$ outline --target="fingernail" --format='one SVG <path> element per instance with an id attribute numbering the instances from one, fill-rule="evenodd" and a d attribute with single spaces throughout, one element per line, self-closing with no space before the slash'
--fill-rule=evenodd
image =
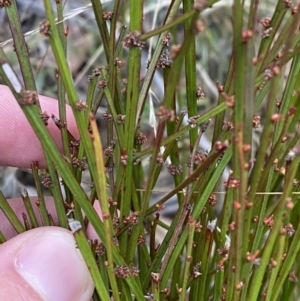
<path id="1" fill-rule="evenodd" d="M 58 233 L 54 231 L 43 236 L 41 235 L 27 242 L 18 253 L 15 258 L 15 266 L 17 271 L 25 280 L 44 300 L 51 301 L 63 301 L 90 300 L 93 289 L 92 281 L 89 272 L 72 236 L 68 231 L 63 231 L 59 230 Z"/>

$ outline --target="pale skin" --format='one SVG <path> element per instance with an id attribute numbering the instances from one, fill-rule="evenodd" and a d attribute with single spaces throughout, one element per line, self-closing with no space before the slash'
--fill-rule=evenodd
<path id="1" fill-rule="evenodd" d="M 0 300 L 49 301 L 90 301 L 94 286 L 88 270 L 70 231 L 56 227 L 42 227 L 17 235 L 15 231 L 0 210 L 0 229 L 7 238 L 12 238 L 0 246 Z M 0 166 L 11 166 L 25 168 L 29 168 L 33 161 L 38 161 L 39 166 L 44 167 L 46 165 L 40 143 L 15 99 L 10 91 L 6 86 L 0 85 Z M 59 116 L 57 100 L 43 96 L 39 96 L 42 111 Z M 67 107 L 67 119 L 68 129 L 77 139 L 79 136 L 70 107 Z M 62 147 L 60 132 L 50 119 L 48 129 L 61 151 Z M 23 202 L 19 199 L 12 199 L 11 203 L 15 212 L 20 216 L 24 210 Z M 52 198 L 47 198 L 47 208 L 55 217 L 55 211 Z M 89 225 L 88 233 L 94 238 L 95 234 L 93 230 Z M 100 212 L 99 204 L 96 209 Z"/>

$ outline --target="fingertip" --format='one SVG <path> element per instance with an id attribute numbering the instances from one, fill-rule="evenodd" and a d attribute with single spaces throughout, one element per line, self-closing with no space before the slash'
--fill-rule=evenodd
<path id="1" fill-rule="evenodd" d="M 1 264 L 0 268 L 1 274 L 9 275 L 5 279 L 0 277 L 0 284 L 2 287 L 4 281 L 14 283 L 14 287 L 23 294 L 28 294 L 28 301 L 33 290 L 42 300 L 53 301 L 67 301 L 71 300 L 76 301 L 87 301 L 91 298 L 94 287 L 89 271 L 82 257 L 71 232 L 65 229 L 54 227 L 43 227 L 28 231 L 19 235 L 0 246 L 1 254 L 1 261 L 7 264 Z"/>

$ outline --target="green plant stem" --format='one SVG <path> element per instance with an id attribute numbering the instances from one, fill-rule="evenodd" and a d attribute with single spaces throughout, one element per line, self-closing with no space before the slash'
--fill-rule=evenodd
<path id="1" fill-rule="evenodd" d="M 189 295 L 191 300 L 197 300 L 201 298 L 200 296 L 201 294 L 200 290 L 202 270 L 201 265 L 202 265 L 201 261 L 202 255 L 204 251 L 203 244 L 205 232 L 202 228 L 202 231 L 197 231 L 194 235 L 194 247 L 192 253 L 192 266 L 193 274 L 191 278 L 190 291 L 190 295 Z M 199 221 L 200 223 L 203 221 Z"/>
<path id="2" fill-rule="evenodd" d="M 190 46 L 187 51 L 185 55 L 185 68 L 186 90 L 186 97 L 188 112 L 188 117 L 197 116 L 197 101 L 196 92 L 197 88 L 196 77 L 196 62 L 195 64 L 196 51 L 195 38 L 190 42 Z M 197 128 L 189 130 L 190 140 L 190 152 L 194 149 L 197 138 Z M 184 24 L 184 34 L 186 38 L 192 33 L 190 31 L 192 27 L 192 16 Z M 183 3 L 183 9 L 185 13 L 192 9 L 194 4 L 194 0 L 184 0 Z"/>
<path id="3" fill-rule="evenodd" d="M 263 221 L 266 215 L 266 210 L 269 200 L 268 196 L 264 196 L 260 198 L 262 199 L 257 199 L 257 203 L 258 201 L 260 205 L 258 216 L 257 218 L 258 220 L 256 226 L 254 226 L 254 228 L 253 232 L 255 233 L 253 238 L 251 242 L 248 245 L 250 249 L 250 254 L 252 254 L 257 251 L 259 250 L 260 252 L 260 247 L 265 228 Z M 253 267 L 253 263 L 248 263 L 243 266 L 243 269 L 242 274 L 244 275 L 248 275 L 250 274 Z M 246 281 L 244 284 L 242 292 L 242 300 L 246 300 L 246 297 L 248 292 L 248 288 L 250 284 L 250 281 Z M 273 172 L 271 172 L 271 175 L 266 186 L 264 191 L 270 191 L 270 188 L 272 176 Z M 252 212 L 248 212 L 246 213 L 252 216 L 253 214 Z M 253 222 L 253 220 L 250 221 Z"/>
<path id="4" fill-rule="evenodd" d="M 122 150 L 125 146 L 124 131 L 122 125 L 118 124 L 117 119 L 118 121 L 118 114 L 115 108 L 113 95 L 111 93 L 109 88 L 108 87 L 104 87 L 103 90 L 107 100 L 109 107 L 110 113 L 112 114 L 116 130 L 118 139 L 119 146 Z M 106 73 L 103 69 L 102 71 L 102 77 L 105 78 L 106 78 Z M 108 144 L 110 143 L 112 139 L 109 142 L 108 140 Z"/>
<path id="5" fill-rule="evenodd" d="M 292 16 L 290 16 L 288 21 L 285 25 L 280 34 L 274 43 L 272 47 L 265 55 L 263 64 L 260 69 L 260 72 L 262 72 L 267 68 L 280 52 L 282 45 L 283 44 L 287 43 L 287 41 L 289 38 L 291 34 L 295 18 Z M 260 63 L 257 67 L 257 69 L 260 65 Z"/>
<path id="6" fill-rule="evenodd" d="M 178 288 L 182 287 L 181 286 L 182 281 L 183 281 L 181 256 L 180 255 L 178 259 L 175 263 L 174 266 L 172 273 L 172 278 L 170 288 L 169 299 L 172 300 L 177 300 L 178 298 L 179 292 Z"/>
<path id="7" fill-rule="evenodd" d="M 247 300 L 252 301 L 256 301 L 260 290 L 266 267 L 267 267 L 274 245 L 279 234 L 280 228 L 282 225 L 282 215 L 284 210 L 284 206 L 287 198 L 290 194 L 292 189 L 292 185 L 295 173 L 299 165 L 300 159 L 298 155 L 288 168 L 283 192 L 279 199 L 275 214 L 274 215 L 274 224 L 266 242 L 265 243 L 264 249 L 261 257 L 261 261 L 259 269 L 254 270 L 253 275 L 251 278 L 251 282 L 249 287 Z"/>
<path id="8" fill-rule="evenodd" d="M 150 255 L 151 261 L 153 261 L 156 255 L 156 237 L 156 233 L 159 217 L 158 213 L 155 218 L 150 225 L 150 241 L 149 245 L 150 249 Z"/>
<path id="9" fill-rule="evenodd" d="M 199 297 L 198 301 L 202 301 L 206 299 L 205 296 L 206 296 L 205 292 L 207 291 L 206 286 L 207 288 L 207 280 L 209 272 L 208 270 L 209 264 L 210 255 L 213 241 L 213 232 L 215 231 L 211 231 L 211 230 L 207 228 L 203 231 L 205 231 L 205 236 L 204 249 L 202 254 L 201 267 L 201 271 L 202 275 L 201 276 L 202 280 L 200 283 L 198 297 Z M 205 227 L 207 227 L 206 224 Z"/>
<path id="10" fill-rule="evenodd" d="M 273 125 L 271 121 L 271 117 L 274 111 L 270 109 L 266 112 L 265 120 L 267 121 L 264 127 L 263 133 L 262 133 L 260 141 L 260 146 L 258 150 L 256 157 L 256 161 L 254 166 L 251 172 L 249 182 L 250 190 L 248 196 L 248 202 L 255 202 L 255 194 L 259 185 L 260 175 L 263 168 L 264 164 L 265 155 L 269 146 L 269 141 Z M 276 95 L 276 86 L 279 82 L 279 78 L 275 78 L 270 89 L 267 101 L 267 106 L 270 108 L 273 100 Z M 250 226 L 246 226 L 248 230 Z"/>
<path id="11" fill-rule="evenodd" d="M 171 68 L 164 69 L 164 74 L 165 92 L 166 90 L 165 97 L 165 101 L 164 101 L 166 108 L 176 112 L 176 86 L 180 76 L 175 76 L 171 75 L 177 70 L 178 74 L 179 74 L 182 66 L 183 60 L 183 55 L 179 55 L 176 61 Z M 179 150 L 178 143 L 174 141 L 173 146 L 170 152 L 170 157 L 171 163 L 175 166 L 181 166 L 180 163 Z M 166 124 L 167 136 L 172 135 L 176 130 L 176 125 L 174 121 L 167 121 Z M 173 177 L 175 185 L 176 187 L 181 183 L 183 178 L 181 173 L 176 173 Z M 178 204 L 182 204 L 184 200 L 182 195 L 178 194 Z M 185 46 L 187 43 L 185 41 Z"/>
<path id="12" fill-rule="evenodd" d="M 224 269 L 220 269 L 222 270 L 216 271 L 215 279 L 214 296 L 214 300 L 220 300 L 220 299 L 222 295 L 222 289 L 224 281 Z"/>
<path id="13" fill-rule="evenodd" d="M 281 154 L 285 154 L 283 149 L 284 145 L 283 141 L 284 137 L 286 137 L 289 126 L 294 118 L 294 114 L 290 112 L 285 115 L 283 119 L 283 128 L 279 129 L 283 131 L 280 132 L 276 142 L 274 142 L 274 146 L 271 151 L 269 156 L 264 164 L 264 169 L 267 170 L 271 170 L 273 165 L 277 158 L 281 156 Z M 260 191 L 264 190 L 265 184 L 270 176 L 270 173 L 266 173 L 262 175 L 260 179 L 260 183 L 258 187 L 258 191 Z M 285 158 L 283 155 L 280 163 L 282 164 Z M 275 132 L 273 136 L 274 138 L 275 134 Z"/>
<path id="14" fill-rule="evenodd" d="M 104 228 L 106 235 L 106 246 L 108 262 L 108 274 L 113 294 L 115 300 L 120 300 L 119 296 L 119 292 L 115 276 L 114 269 L 114 264 L 112 250 L 112 242 L 113 228 L 112 223 L 110 217 L 109 219 L 110 214 L 108 206 L 106 188 L 106 180 L 102 145 L 97 126 L 96 121 L 92 114 L 90 117 L 90 122 L 92 130 L 92 137 L 96 162 L 96 169 L 98 173 L 100 195 L 98 195 L 101 206 Z"/>
<path id="15" fill-rule="evenodd" d="M 149 187 L 150 190 L 152 190 L 157 182 L 159 176 L 162 170 L 163 167 L 164 166 L 155 164 L 156 166 L 154 173 L 155 174 L 151 174 L 151 181 L 152 187 Z M 163 155 L 162 157 L 164 162 L 166 161 L 170 154 L 176 142 L 176 140 L 174 140 L 174 141 L 168 144 L 163 153 Z M 179 130 L 184 117 L 185 116 L 181 116 L 181 118 L 178 123 L 176 132 Z M 161 145 L 161 140 L 159 144 Z M 157 133 L 160 133 L 158 130 Z"/>
<path id="16" fill-rule="evenodd" d="M 6 240 L 6 239 L 2 232 L 0 230 L 0 244 L 4 243 Z"/>
<path id="17" fill-rule="evenodd" d="M 45 226 L 49 226 L 50 224 L 50 222 L 46 206 L 44 196 L 39 178 L 38 171 L 38 167 L 36 162 L 34 163 L 32 163 L 31 167 L 32 173 L 34 180 L 38 198 L 39 205 L 38 206 L 41 217 L 42 223 Z"/>
<path id="18" fill-rule="evenodd" d="M 37 218 L 34 211 L 28 195 L 27 191 L 25 187 L 21 187 L 20 190 L 21 197 L 22 197 L 25 208 L 28 215 L 31 226 L 31 228 L 36 228 L 38 227 L 38 223 Z"/>
<path id="19" fill-rule="evenodd" d="M 24 223 L 25 231 L 27 231 L 31 229 L 31 226 L 28 219 L 27 215 L 23 212 L 22 214 L 22 218 Z"/>
<path id="20" fill-rule="evenodd" d="M 121 101 L 120 100 L 119 85 L 117 85 L 118 81 L 118 77 L 117 75 L 118 71 L 115 62 L 117 58 L 116 51 L 116 40 L 115 36 L 117 23 L 117 16 L 120 4 L 120 0 L 116 0 L 114 6 L 113 13 L 113 17 L 110 23 L 110 29 L 109 42 L 108 40 L 109 46 L 109 50 L 108 63 L 110 67 L 109 71 L 108 90 L 110 91 L 111 97 L 114 100 L 115 106 L 118 112 L 121 113 L 120 106 Z M 112 194 L 114 190 L 114 164 L 112 160 L 108 164 L 109 170 L 108 174 L 109 178 L 109 182 L 111 193 Z M 113 124 L 108 122 L 107 127 L 107 143 L 109 144 L 113 139 L 114 134 L 113 131 Z M 110 113 L 112 107 L 110 104 L 109 108 L 108 113 Z M 119 141 L 121 141 L 119 135 Z"/>
<path id="21" fill-rule="evenodd" d="M 282 3 L 281 4 L 279 0 L 278 2 L 273 15 L 271 19 L 270 27 L 272 28 L 270 36 L 267 38 L 262 40 L 258 53 L 258 56 L 263 58 L 267 58 L 267 55 L 268 51 L 272 44 L 280 26 L 285 14 L 286 14 L 287 10 L 283 8 Z M 265 60 L 258 61 L 257 70 L 263 71 L 262 65 L 264 61 Z"/>
<path id="22" fill-rule="evenodd" d="M 173 268 L 180 255 L 188 237 L 188 231 L 185 227 L 185 230 L 183 230 L 180 236 L 180 239 L 174 248 L 172 252 L 164 273 L 162 273 L 163 276 L 161 280 L 161 287 L 166 287 L 171 274 L 172 274 L 173 270 Z"/>
<path id="23" fill-rule="evenodd" d="M 58 68 L 57 73 L 58 98 L 59 102 L 59 119 L 61 127 L 60 128 L 63 145 L 64 154 L 70 161 L 72 160 L 70 152 L 69 144 L 69 140 L 67 128 L 66 111 L 66 107 L 65 90 L 63 82 Z M 63 5 L 61 0 L 59 3 L 56 3 L 57 7 L 57 18 L 58 22 L 59 22 L 57 26 L 60 39 L 64 52 L 66 58 L 67 46 L 67 40 L 65 34 L 64 23 L 62 22 L 63 18 Z M 66 201 L 69 205 L 72 201 L 72 200 L 68 187 L 64 184 L 64 188 L 66 196 Z M 72 169 L 72 166 L 69 167 Z"/>
<path id="24" fill-rule="evenodd" d="M 104 13 L 101 1 L 93 0 L 91 0 L 92 6 L 99 32 L 100 32 L 101 38 L 103 44 L 107 62 L 109 62 L 109 56 L 110 58 L 109 51 L 109 35 L 106 22 L 104 18 L 103 17 L 103 13 Z"/>
<path id="25" fill-rule="evenodd" d="M 67 120 L 66 119 L 66 111 L 65 90 L 63 84 L 63 82 L 60 76 L 58 71 L 57 77 L 58 85 L 58 89 L 59 111 L 59 118 L 62 126 L 61 129 L 62 140 L 63 142 L 64 154 L 70 159 L 69 143 L 66 125 Z M 66 55 L 66 49 L 67 43 L 66 38 L 64 34 L 64 24 L 65 23 L 61 22 L 57 25 L 61 43 L 64 50 L 64 54 Z M 58 3 L 57 4 L 57 20 L 59 21 L 63 20 L 63 7 L 61 2 L 60 2 Z"/>
<path id="26" fill-rule="evenodd" d="M 274 286 L 276 281 L 278 278 L 278 274 L 282 265 L 283 264 L 280 264 L 282 260 L 282 257 L 284 253 L 286 245 L 285 244 L 286 237 L 283 235 L 282 234 L 279 238 L 276 251 L 274 260 L 277 264 L 276 266 L 272 268 L 272 271 L 270 279 L 268 285 L 266 297 L 266 301 L 272 301 L 277 299 L 278 298 L 273 299 L 274 290 L 276 290 L 276 286 Z"/>
<path id="27" fill-rule="evenodd" d="M 267 173 L 263 174 L 260 172 L 264 169 L 267 170 L 269 169 L 265 169 L 265 155 L 269 146 L 269 142 L 271 137 L 273 125 L 271 121 L 271 117 L 274 111 L 270 109 L 266 113 L 265 120 L 268 120 L 265 124 L 263 132 L 261 136 L 260 142 L 260 146 L 257 153 L 256 157 L 256 161 L 250 175 L 249 182 L 250 189 L 248 193 L 248 202 L 256 204 L 256 193 L 260 188 L 267 189 L 268 185 L 264 187 L 261 186 L 262 181 L 261 177 L 264 176 L 270 177 L 273 173 Z M 277 86 L 279 82 L 280 78 L 276 77 L 271 84 L 270 90 L 267 101 L 269 107 L 270 107 L 275 96 L 277 91 Z M 253 216 L 253 212 L 254 208 L 252 206 L 248 211 L 245 220 L 245 225 L 244 236 L 249 237 L 250 232 L 250 228 Z M 245 246 L 248 250 L 249 242 L 247 239 Z M 256 244 L 255 250 L 252 249 L 252 251 L 257 251 L 258 245 Z M 261 213 L 265 211 L 262 209 Z M 265 207 L 263 206 L 261 209 Z"/>
<path id="28" fill-rule="evenodd" d="M 181 289 L 182 289 L 181 293 L 179 297 L 179 301 L 184 301 L 186 298 L 186 294 L 189 277 L 192 258 L 193 241 L 195 229 L 195 221 L 191 219 L 188 223 L 188 238 L 187 242 L 186 255 L 185 260 L 186 258 L 183 274 L 183 280 Z"/>
<path id="29" fill-rule="evenodd" d="M 60 183 L 57 173 L 54 166 L 52 162 L 48 164 L 48 168 L 52 184 L 51 189 L 51 191 L 55 205 L 56 211 L 57 212 L 59 225 L 62 227 L 67 228 L 67 218 L 65 209 L 64 205 L 64 201 L 62 195 Z M 79 207 L 78 209 L 78 205 L 75 212 L 75 218 L 77 219 L 81 222 L 83 222 L 82 212 L 81 211 Z M 48 162 L 50 162 L 50 157 L 48 153 L 44 154 L 48 157 Z M 68 167 L 70 169 L 70 173 L 71 171 L 70 167 L 68 166 Z"/>
<path id="30" fill-rule="evenodd" d="M 224 104 L 225 100 L 225 95 L 232 95 L 230 94 L 229 93 L 231 88 L 231 84 L 233 80 L 234 69 L 233 58 L 231 58 L 225 84 L 224 83 L 224 87 L 217 82 L 217 87 L 219 87 L 219 90 L 218 105 Z M 212 143 L 214 143 L 220 138 L 222 131 L 223 124 L 225 115 L 225 111 L 221 113 L 223 114 L 218 114 L 215 119 L 214 133 L 213 134 Z M 224 90 L 223 91 L 223 92 L 220 91 Z"/>
<path id="31" fill-rule="evenodd" d="M 104 255 L 100 254 L 102 255 L 98 256 L 98 262 L 99 270 L 103 280 L 105 286 L 108 292 L 109 288 L 109 279 L 107 271 L 106 262 L 107 258 L 105 253 Z"/>
<path id="32" fill-rule="evenodd" d="M 89 81 L 86 100 L 86 105 L 87 109 L 85 111 L 86 125 L 88 128 L 89 118 L 89 112 L 91 112 L 95 114 L 95 112 L 93 109 L 93 101 L 95 94 L 96 89 L 98 81 L 99 75 L 93 75 L 89 77 Z M 100 91 L 103 93 L 103 90 Z"/>
<path id="33" fill-rule="evenodd" d="M 165 124 L 166 123 L 162 122 L 158 125 L 157 135 L 155 143 L 155 148 L 154 148 L 150 163 L 149 179 L 147 185 L 143 198 L 143 202 L 140 210 L 140 214 L 139 218 L 143 221 L 147 210 L 149 206 L 150 197 L 154 179 L 153 175 L 155 171 L 157 164 L 157 159 L 160 148 L 160 143 L 162 139 L 164 132 Z M 126 257 L 128 262 L 133 262 L 135 253 L 135 246 L 137 243 L 138 237 L 141 231 L 137 226 L 133 231 L 131 241 L 131 243 L 127 251 L 127 255 Z"/>
<path id="34" fill-rule="evenodd" d="M 84 233 L 80 227 L 78 229 L 78 224 L 73 225 L 73 221 L 69 222 L 70 226 L 77 244 L 84 259 L 88 267 L 90 273 L 93 279 L 96 289 L 101 300 L 105 301 L 110 300 L 110 298 L 108 290 L 107 290 L 93 255 L 89 244 L 88 243 Z"/>
<path id="35" fill-rule="evenodd" d="M 123 46 L 123 41 L 125 37 L 126 33 L 127 27 L 126 25 L 122 25 L 121 31 L 119 36 L 115 47 L 116 49 L 115 51 L 116 57 L 119 57 L 120 54 Z"/>
<path id="36" fill-rule="evenodd" d="M 164 46 L 161 42 L 165 34 L 165 32 L 163 32 L 158 38 L 158 42 L 155 48 L 155 50 L 153 54 L 146 74 L 141 89 L 139 96 L 137 112 L 136 121 L 137 123 L 140 116 L 146 100 L 151 83 L 156 69 L 156 65 Z M 181 0 L 174 0 L 170 5 L 170 7 L 164 23 L 166 24 L 172 21 L 173 19 L 176 15 L 178 11 L 179 7 L 181 3 Z"/>
<path id="37" fill-rule="evenodd" d="M 122 224 L 122 216 L 127 216 L 130 214 L 132 195 L 132 187 L 133 165 L 134 157 L 133 153 L 136 130 L 136 123 L 137 107 L 139 92 L 140 73 L 141 63 L 141 49 L 137 47 L 133 46 L 129 49 L 128 66 L 128 84 L 126 94 L 126 108 L 125 131 L 125 148 L 121 151 L 127 156 L 127 160 L 125 170 L 126 175 L 124 181 L 124 196 L 121 203 L 120 214 Z M 129 30 L 131 33 L 136 32 L 142 32 L 143 6 L 143 0 L 139 0 L 131 3 L 129 8 L 130 12 L 130 23 Z M 127 243 L 127 235 L 122 235 L 120 238 L 120 246 L 121 254 L 126 254 L 128 246 Z"/>
<path id="38" fill-rule="evenodd" d="M 300 70 L 300 57 L 299 55 L 294 58 L 287 82 L 285 88 L 281 101 L 281 104 L 279 113 L 284 115 L 287 114 L 287 113 L 291 106 L 292 95 L 295 90 L 299 85 L 297 81 L 298 79 L 299 74 Z M 283 117 L 276 125 L 273 138 L 273 144 L 275 144 L 278 140 L 282 131 L 284 126 L 285 120 Z"/>
<path id="39" fill-rule="evenodd" d="M 24 227 L 12 209 L 4 196 L 0 190 L 0 208 L 3 212 L 11 224 L 17 232 L 17 233 L 21 233 L 25 231 L 25 229 Z"/>
<path id="40" fill-rule="evenodd" d="M 93 103 L 91 111 L 92 113 L 96 113 L 103 99 L 104 95 L 104 92 L 101 88 L 100 92 L 98 92 Z"/>
<path id="41" fill-rule="evenodd" d="M 181 16 L 170 22 L 159 28 L 157 28 L 145 34 L 141 35 L 140 39 L 143 41 L 148 39 L 163 32 L 165 32 L 175 26 L 186 21 L 192 20 L 194 16 L 199 14 L 199 11 L 195 9 L 192 9 L 185 13 Z"/>
<path id="42" fill-rule="evenodd" d="M 272 296 L 271 300 L 275 300 L 278 298 L 279 294 L 283 287 L 284 282 L 287 278 L 292 268 L 292 267 L 295 263 L 296 257 L 298 256 L 300 248 L 300 230 L 299 223 L 296 231 L 293 237 L 293 240 L 288 249 L 287 255 L 285 260 L 282 264 L 275 282 L 273 286 L 273 288 L 272 293 L 271 291 Z"/>
<path id="43" fill-rule="evenodd" d="M 234 19 L 233 26 L 234 27 L 233 48 L 235 51 L 233 60 L 235 72 L 234 91 L 235 97 L 233 117 L 234 125 L 234 133 L 236 140 L 233 144 L 233 177 L 240 180 L 239 188 L 234 190 L 233 194 L 236 204 L 238 203 L 239 209 L 235 209 L 235 204 L 233 210 L 233 219 L 236 224 L 236 230 L 232 232 L 232 242 L 233 246 L 230 250 L 229 255 L 233 259 L 232 263 L 234 267 L 235 271 L 229 279 L 227 287 L 231 289 L 232 288 L 242 281 L 241 274 L 242 266 L 243 242 L 244 224 L 245 206 L 247 183 L 247 170 L 245 170 L 245 156 L 243 150 L 243 144 L 245 143 L 244 130 L 251 125 L 245 121 L 252 122 L 252 115 L 250 121 L 251 110 L 245 119 L 245 111 L 244 107 L 248 105 L 244 101 L 250 97 L 245 96 L 246 90 L 246 75 L 244 71 L 247 67 L 247 45 L 250 41 L 242 41 L 242 35 L 246 33 L 243 27 L 243 6 L 241 0 L 235 0 L 233 10 Z M 239 298 L 240 290 L 233 289 L 233 295 L 232 300 L 238 300 Z M 253 91 L 249 92 L 253 95 Z"/>
<path id="44" fill-rule="evenodd" d="M 17 6 L 15 1 L 11 1 L 10 5 L 6 7 L 6 11 L 9 22 L 10 27 L 14 43 L 14 46 L 18 59 L 26 91 L 27 90 L 36 91 L 36 88 L 33 73 L 30 62 L 29 58 L 28 47 L 25 41 L 21 26 L 20 17 L 18 13 Z"/>
<path id="45" fill-rule="evenodd" d="M 151 287 L 152 293 L 154 297 L 154 300 L 156 301 L 160 301 L 160 289 L 159 278 L 159 274 L 153 273 L 152 272 L 152 276 Z"/>

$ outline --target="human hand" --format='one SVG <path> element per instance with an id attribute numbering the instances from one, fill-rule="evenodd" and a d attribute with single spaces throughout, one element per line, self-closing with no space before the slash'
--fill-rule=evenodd
<path id="1" fill-rule="evenodd" d="M 94 286 L 88 269 L 76 245 L 72 233 L 68 230 L 56 227 L 40 227 L 18 235 L 4 243 L 0 247 L 0 300 L 52 301 L 87 301 L 91 298 Z M 12 166 L 24 168 L 29 168 L 32 161 L 37 161 L 40 167 L 45 167 L 45 161 L 41 145 L 30 125 L 8 87 L 0 85 L 0 100 L 1 104 L 0 117 L 0 166 Z M 59 117 L 57 100 L 40 95 L 39 99 L 42 110 Z M 0 210 L 0 229 L 5 237 L 10 238 L 17 234 L 10 223 Z M 48 130 L 61 151 L 62 145 L 60 131 L 53 122 L 49 119 Z M 74 118 L 70 107 L 67 107 L 67 119 L 68 129 L 75 138 L 79 138 Z M 9 201 L 19 218 L 25 210 L 23 202 L 19 199 L 14 199 Z M 47 208 L 55 220 L 55 207 L 51 198 L 47 198 Z M 89 226 L 88 230 L 92 233 L 93 229 Z"/>

